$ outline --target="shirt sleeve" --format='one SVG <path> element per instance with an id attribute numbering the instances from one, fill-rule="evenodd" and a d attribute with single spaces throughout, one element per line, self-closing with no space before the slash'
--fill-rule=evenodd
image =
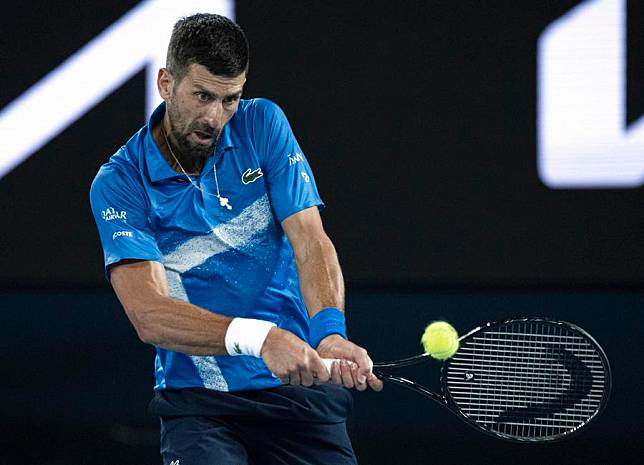
<path id="1" fill-rule="evenodd" d="M 163 257 L 158 247 L 148 219 L 146 204 L 141 190 L 136 188 L 133 181 L 129 179 L 118 169 L 109 164 L 102 167 L 91 186 L 90 195 L 90 203 L 99 234 L 104 254 L 105 273 L 109 281 L 108 267 L 125 259 L 136 259 L 156 261 L 162 261 Z"/>
<path id="2" fill-rule="evenodd" d="M 252 132 L 255 146 L 258 151 L 267 184 L 270 201 L 277 218 L 281 222 L 288 217 L 297 212 L 313 206 L 325 207 L 319 195 L 311 168 L 293 133 L 289 123 L 283 111 L 274 103 L 265 99 L 255 99 L 256 113 L 252 122 Z"/>

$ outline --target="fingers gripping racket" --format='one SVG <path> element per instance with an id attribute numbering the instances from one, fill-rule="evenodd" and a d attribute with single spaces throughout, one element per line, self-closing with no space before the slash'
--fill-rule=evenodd
<path id="1" fill-rule="evenodd" d="M 524 318 L 484 324 L 459 338 L 460 347 L 453 357 L 443 362 L 440 377 L 440 392 L 435 392 L 417 382 L 392 374 L 398 368 L 428 362 L 431 358 L 426 354 L 374 365 L 373 370 L 380 379 L 415 391 L 447 408 L 474 428 L 499 438 L 519 442 L 533 442 L 554 441 L 572 436 L 591 423 L 605 407 L 610 394 L 611 376 L 608 359 L 599 344 L 584 330 L 570 323 L 539 318 Z"/>

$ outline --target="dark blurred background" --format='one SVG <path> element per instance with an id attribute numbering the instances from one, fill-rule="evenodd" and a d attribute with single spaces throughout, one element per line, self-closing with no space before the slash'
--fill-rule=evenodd
<path id="1" fill-rule="evenodd" d="M 327 207 L 323 213 L 326 229 L 337 248 L 346 278 L 350 336 L 379 360 L 416 354 L 423 325 L 436 318 L 449 319 L 462 333 L 483 321 L 521 315 L 544 315 L 572 321 L 589 331 L 604 347 L 613 365 L 614 391 L 608 409 L 586 433 L 568 441 L 548 446 L 517 446 L 482 437 L 444 410 L 392 385 L 380 394 L 358 393 L 349 429 L 362 464 L 413 464 L 435 460 L 443 464 L 482 463 L 641 463 L 644 444 L 639 386 L 643 379 L 640 315 L 644 304 L 644 219 L 641 188 L 550 189 L 537 173 L 537 40 L 549 24 L 578 7 L 594 3 L 623 3 L 626 13 L 626 126 L 644 115 L 644 3 L 632 1 L 427 1 L 419 2 L 236 2 L 234 13 L 251 44 L 251 67 L 244 97 L 268 97 L 282 106 L 314 171 Z M 153 383 L 153 348 L 140 343 L 104 277 L 101 250 L 88 202 L 89 186 L 99 166 L 145 122 L 145 67 L 0 180 L 0 300 L 0 340 L 3 380 L 0 384 L 0 464 L 159 464 L 157 421 L 145 413 Z M 3 2 L 4 21 L 0 38 L 0 120 L 3 109 L 98 34 L 144 1 L 50 2 Z M 53 112 L 45 109 L 24 124 L 35 128 Z M 8 156 L 0 140 L 0 157 Z"/>

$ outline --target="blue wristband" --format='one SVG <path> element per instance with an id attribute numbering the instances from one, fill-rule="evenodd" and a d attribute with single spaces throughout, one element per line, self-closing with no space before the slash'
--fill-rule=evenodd
<path id="1" fill-rule="evenodd" d="M 343 312 L 336 308 L 332 307 L 328 307 L 323 309 L 316 313 L 309 323 L 309 344 L 315 349 L 324 338 L 332 334 L 338 334 L 344 338 L 347 339 L 346 330 L 345 317 Z"/>

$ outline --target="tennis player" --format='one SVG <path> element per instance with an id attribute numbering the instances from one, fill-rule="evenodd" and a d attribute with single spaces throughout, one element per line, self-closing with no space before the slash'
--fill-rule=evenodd
<path id="1" fill-rule="evenodd" d="M 324 231 L 319 213 L 322 204 L 310 167 L 281 109 L 266 99 L 241 100 L 248 69 L 248 44 L 240 27 L 223 16 L 202 13 L 178 20 L 174 27 L 168 51 L 166 68 L 159 69 L 157 84 L 163 101 L 145 125 L 101 167 L 92 185 L 90 198 L 104 253 L 106 274 L 141 340 L 156 346 L 155 395 L 149 407 L 161 420 L 161 454 L 166 465 L 315 464 L 356 464 L 345 423 L 353 399 L 346 388 L 381 390 L 382 382 L 373 375 L 367 351 L 346 339 L 343 278 L 334 247 Z M 321 358 L 343 359 L 333 364 L 330 375 Z"/>

